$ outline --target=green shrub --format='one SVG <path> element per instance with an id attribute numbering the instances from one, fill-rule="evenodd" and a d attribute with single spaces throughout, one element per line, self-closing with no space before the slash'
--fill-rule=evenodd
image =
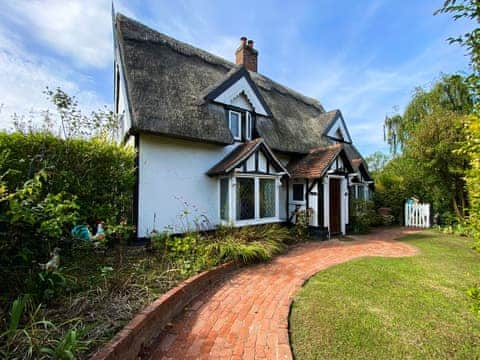
<path id="1" fill-rule="evenodd" d="M 65 193 L 76 197 L 79 216 L 83 221 L 92 224 L 97 220 L 114 223 L 118 223 L 123 219 L 130 219 L 134 179 L 134 150 L 97 139 L 90 140 L 72 139 L 64 140 L 43 132 L 23 134 L 19 132 L 11 133 L 0 132 L 0 174 L 6 174 L 3 179 L 9 189 L 20 188 L 38 172 L 44 170 L 48 175 L 42 190 L 44 194 L 54 194 Z"/>
<path id="2" fill-rule="evenodd" d="M 56 194 L 49 193 L 45 194 L 43 190 L 48 177 L 42 170 L 16 190 L 9 190 L 4 182 L 0 182 L 0 186 L 3 186 L 3 195 L 0 199 L 0 210 L 2 214 L 0 218 L 0 262 L 6 267 L 14 265 L 31 266 L 32 261 L 40 261 L 47 260 L 50 252 L 56 247 L 60 246 L 65 240 L 64 236 L 78 219 L 78 206 L 76 202 L 76 198 L 63 192 Z"/>
<path id="3" fill-rule="evenodd" d="M 354 233 L 365 233 L 369 231 L 371 227 L 375 225 L 380 221 L 379 216 L 374 209 L 374 205 L 372 201 L 368 201 L 361 199 L 352 199 L 350 203 L 350 216 L 349 216 L 351 231 Z"/>
<path id="4" fill-rule="evenodd" d="M 223 262 L 231 260 L 239 261 L 245 263 L 250 263 L 269 260 L 271 257 L 285 249 L 285 245 L 291 238 L 290 232 L 287 228 L 277 225 L 262 225 L 264 226 L 244 227 L 240 228 L 228 227 L 220 227 L 209 239 L 209 245 L 207 246 L 209 257 L 215 258 L 217 262 Z"/>
<path id="5" fill-rule="evenodd" d="M 41 271 L 33 274 L 26 279 L 26 291 L 36 303 L 43 303 L 47 304 L 51 301 L 68 292 L 75 287 L 75 279 L 66 276 L 59 270 L 54 271 Z"/>
<path id="6" fill-rule="evenodd" d="M 296 220 L 294 226 L 290 229 L 292 229 L 292 233 L 296 241 L 302 241 L 306 239 L 309 235 L 308 231 L 313 209 L 298 209 L 295 213 L 295 218 Z"/>
<path id="7" fill-rule="evenodd" d="M 84 255 L 93 252 L 92 247 L 72 239 L 71 232 L 72 227 L 77 224 L 95 224 L 97 220 L 103 220 L 106 224 L 105 230 L 109 243 L 125 244 L 134 231 L 128 223 L 131 214 L 134 177 L 134 150 L 118 146 L 98 139 L 88 140 L 74 139 L 64 140 L 45 132 L 34 132 L 25 134 L 18 132 L 10 134 L 0 131 L 0 264 L 0 288 L 5 289 L 0 295 L 0 307 L 24 291 L 31 291 L 36 299 L 44 301 L 60 294 L 51 292 L 47 285 L 56 279 L 46 278 L 44 282 L 39 276 L 39 263 L 45 263 L 49 260 L 52 249 L 60 247 L 65 258 L 72 255 L 72 249 L 87 248 Z"/>
<path id="8" fill-rule="evenodd" d="M 232 260 L 241 262 L 246 264 L 261 261 L 265 261 L 284 250 L 286 245 L 292 238 L 288 229 L 278 225 L 264 225 L 238 228 L 228 226 L 220 226 L 215 232 L 207 234 L 195 233 L 188 233 L 183 236 L 172 236 L 166 232 L 154 234 L 151 239 L 151 246 L 153 250 L 167 257 L 178 265 L 182 274 L 187 273 L 191 274 L 212 266 Z"/>

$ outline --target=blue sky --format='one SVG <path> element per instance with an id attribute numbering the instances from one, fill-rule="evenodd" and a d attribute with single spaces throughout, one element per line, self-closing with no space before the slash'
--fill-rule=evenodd
<path id="1" fill-rule="evenodd" d="M 432 16 L 443 0 L 420 1 L 416 0 L 387 1 L 373 0 L 219 1 L 186 0 L 158 1 L 115 1 L 116 9 L 164 33 L 233 61 L 240 35 L 254 40 L 259 53 L 259 72 L 306 95 L 317 98 L 327 110 L 340 108 L 355 142 L 365 156 L 377 150 L 387 151 L 383 138 L 382 124 L 385 115 L 404 108 L 416 86 L 427 86 L 442 73 L 467 71 L 467 60 L 462 49 L 447 43 L 446 38 L 468 31 L 472 25 L 466 22 L 454 22 L 448 15 Z M 78 97 L 83 108 L 89 110 L 112 104 L 112 64 L 111 1 L 2 0 L 0 10 L 0 128 L 11 128 L 11 114 L 36 114 L 49 106 L 42 92 L 46 86 L 53 88 L 57 86 Z"/>

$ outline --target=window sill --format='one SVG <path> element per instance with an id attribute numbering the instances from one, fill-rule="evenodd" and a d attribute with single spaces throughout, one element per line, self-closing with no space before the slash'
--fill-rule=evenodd
<path id="1" fill-rule="evenodd" d="M 272 217 L 268 218 L 251 219 L 245 220 L 237 220 L 233 222 L 233 225 L 231 222 L 227 222 L 223 220 L 220 222 L 224 225 L 231 224 L 235 227 L 238 227 L 252 225 L 259 225 L 273 223 L 283 222 L 286 220 L 283 220 L 277 217 Z"/>

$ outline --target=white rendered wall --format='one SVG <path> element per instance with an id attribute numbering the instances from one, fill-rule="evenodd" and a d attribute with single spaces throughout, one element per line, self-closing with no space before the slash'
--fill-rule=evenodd
<path id="1" fill-rule="evenodd" d="M 204 214 L 214 226 L 219 223 L 219 192 L 218 179 L 209 177 L 205 173 L 228 153 L 235 145 L 225 147 L 157 136 L 141 134 L 139 148 L 139 206 L 138 237 L 146 237 L 154 229 L 161 231 L 170 226 L 175 226 L 174 231 L 182 232 L 182 228 L 180 215 L 185 209 L 184 201 L 188 203 L 187 209 L 191 212 L 190 221 L 202 214 Z"/>

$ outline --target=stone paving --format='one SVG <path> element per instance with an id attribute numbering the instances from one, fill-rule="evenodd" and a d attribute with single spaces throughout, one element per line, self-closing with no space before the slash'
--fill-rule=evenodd
<path id="1" fill-rule="evenodd" d="M 289 308 L 295 294 L 307 279 L 325 268 L 357 258 L 367 256 L 399 257 L 415 255 L 417 249 L 405 243 L 392 240 L 416 231 L 414 230 L 396 228 L 380 230 L 368 235 L 356 236 L 354 241 L 331 240 L 323 242 L 310 242 L 298 246 L 268 263 L 245 267 L 234 271 L 220 284 L 201 293 L 180 316 L 160 335 L 151 352 L 151 359 L 293 359 L 289 345 L 288 324 Z"/>

